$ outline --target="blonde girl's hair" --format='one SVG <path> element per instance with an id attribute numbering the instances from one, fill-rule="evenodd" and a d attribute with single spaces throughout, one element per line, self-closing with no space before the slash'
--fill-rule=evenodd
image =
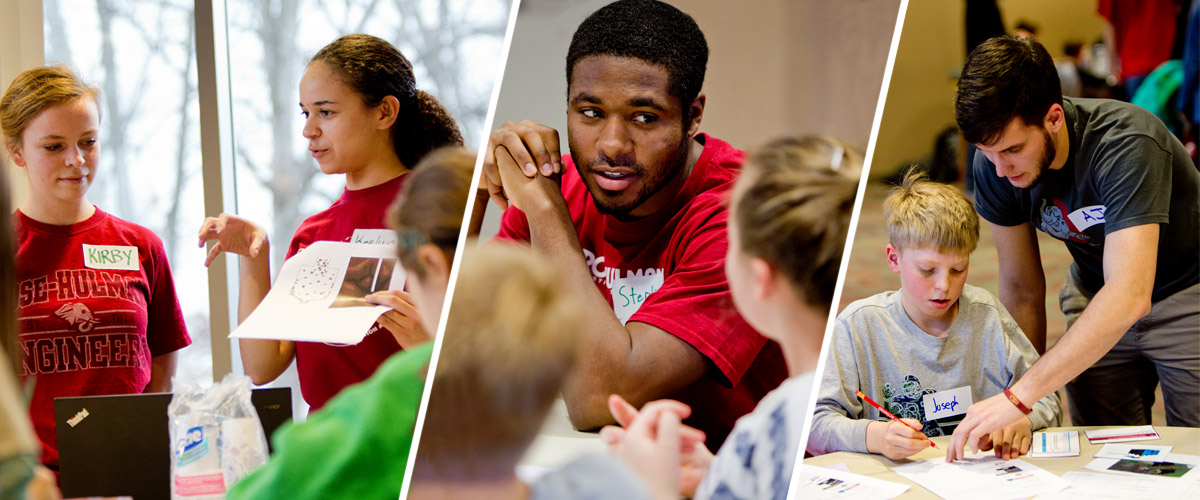
<path id="1" fill-rule="evenodd" d="M 465 209 L 471 189 L 472 176 L 477 155 L 461 147 L 449 146 L 430 153 L 421 160 L 405 182 L 404 188 L 389 212 L 388 220 L 398 236 L 398 253 L 404 268 L 423 279 L 427 271 L 417 259 L 417 249 L 424 244 L 435 244 L 446 256 L 448 262 L 452 262 L 458 241 Z"/>
<path id="2" fill-rule="evenodd" d="M 863 157 L 846 143 L 826 136 L 813 135 L 776 139 L 750 152 L 735 194 L 733 217 L 738 229 L 738 241 L 729 244 L 737 244 L 743 253 L 763 259 L 787 277 L 794 290 L 807 304 L 820 308 L 828 308 L 832 299 L 855 200 Z"/>
<path id="3" fill-rule="evenodd" d="M 24 132 L 32 120 L 43 111 L 52 106 L 65 103 L 81 97 L 89 98 L 96 101 L 98 110 L 100 93 L 97 88 L 86 83 L 70 68 L 60 65 L 35 67 L 20 73 L 13 81 L 0 99 L 0 130 L 3 134 L 6 144 L 14 147 L 19 146 Z"/>
<path id="4" fill-rule="evenodd" d="M 535 437 L 576 361 L 582 310 L 575 297 L 570 294 L 552 267 L 539 262 L 527 248 L 505 245 L 491 245 L 470 251 L 463 256 L 437 367 L 413 478 L 422 481 L 484 481 L 511 476 L 513 468 Z"/>

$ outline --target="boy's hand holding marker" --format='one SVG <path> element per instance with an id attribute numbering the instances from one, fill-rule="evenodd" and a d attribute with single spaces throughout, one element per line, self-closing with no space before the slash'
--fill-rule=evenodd
<path id="1" fill-rule="evenodd" d="M 920 431 L 921 423 L 913 419 L 902 419 L 885 409 L 860 391 L 856 390 L 855 394 L 861 399 L 889 418 L 892 422 L 873 422 L 868 424 L 867 435 L 867 446 L 869 451 L 881 454 L 892 460 L 897 460 L 909 457 L 928 447 L 937 447 L 934 443 Z"/>

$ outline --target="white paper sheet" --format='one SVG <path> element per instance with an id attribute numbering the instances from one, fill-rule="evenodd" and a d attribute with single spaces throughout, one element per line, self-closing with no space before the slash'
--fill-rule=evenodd
<path id="1" fill-rule="evenodd" d="M 1058 432 L 1037 432 L 1033 434 L 1028 456 L 1034 458 L 1067 457 L 1080 455 L 1080 444 L 1078 431 L 1062 431 Z"/>
<path id="2" fill-rule="evenodd" d="M 788 498 L 799 499 L 847 499 L 886 500 L 900 495 L 909 489 L 910 485 L 881 480 L 835 469 L 799 464 L 795 468 Z"/>
<path id="3" fill-rule="evenodd" d="M 970 499 L 975 500 L 1003 500 L 1024 498 L 1065 489 L 1069 484 L 1054 474 L 1022 460 L 1002 460 L 993 456 L 985 458 L 969 459 L 948 463 L 941 457 L 896 467 L 891 469 L 946 500 Z"/>
<path id="4" fill-rule="evenodd" d="M 1171 452 L 1173 446 L 1124 445 L 1126 444 L 1106 444 L 1093 456 L 1096 458 L 1106 458 L 1149 461 L 1160 461 Z"/>
<path id="5" fill-rule="evenodd" d="M 1130 476 L 1071 471 L 1063 475 L 1062 479 L 1070 483 L 1070 487 L 1059 492 L 1038 496 L 1035 500 L 1171 500 L 1200 498 L 1200 483 L 1163 478 L 1140 476 Z"/>
<path id="6" fill-rule="evenodd" d="M 366 303 L 362 297 L 377 291 L 402 289 L 406 273 L 399 264 L 394 246 L 323 241 L 318 240 L 285 262 L 274 285 L 260 305 L 230 336 L 236 338 L 322 342 L 341 345 L 351 345 L 361 342 L 378 317 L 391 308 Z"/>
<path id="7" fill-rule="evenodd" d="M 830 465 L 824 466 L 824 468 L 850 473 L 851 472 L 849 468 L 845 462 L 840 462 Z"/>
<path id="8" fill-rule="evenodd" d="M 1091 444 L 1098 444 L 1161 439 L 1151 425 L 1141 426 L 1125 427 L 1093 430 L 1085 431 L 1085 434 Z"/>

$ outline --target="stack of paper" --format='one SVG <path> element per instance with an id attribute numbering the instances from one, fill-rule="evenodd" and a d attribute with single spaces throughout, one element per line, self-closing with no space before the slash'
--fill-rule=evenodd
<path id="1" fill-rule="evenodd" d="M 1161 439 L 1151 425 L 1141 426 L 1103 429 L 1084 431 L 1091 444 L 1098 444 Z"/>
<path id="2" fill-rule="evenodd" d="M 1038 432 L 1033 434 L 1029 450 L 1028 456 L 1032 458 L 1069 457 L 1080 455 L 1080 445 L 1078 431 L 1062 431 L 1060 432 Z"/>

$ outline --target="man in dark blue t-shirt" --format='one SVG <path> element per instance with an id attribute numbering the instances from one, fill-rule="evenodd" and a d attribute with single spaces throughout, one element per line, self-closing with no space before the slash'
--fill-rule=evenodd
<path id="1" fill-rule="evenodd" d="M 955 433 L 948 459 L 960 458 L 965 444 L 977 449 L 979 439 L 1021 417 L 1031 403 L 1067 384 L 1075 425 L 1116 425 L 1149 424 L 1156 385 L 1162 383 L 1168 426 L 1200 426 L 1200 202 L 1200 175 L 1181 144 L 1153 114 L 1118 101 L 1063 98 L 1052 58 L 1039 43 L 999 36 L 985 42 L 970 54 L 959 83 L 955 114 L 964 139 L 980 149 L 974 161 L 977 210 L 991 225 L 999 256 L 1001 300 L 1040 352 L 1045 348 L 1045 280 L 1035 228 L 1063 241 L 1074 259 L 1059 301 L 1068 321 L 1064 337 L 1005 393 L 973 405 Z"/>

